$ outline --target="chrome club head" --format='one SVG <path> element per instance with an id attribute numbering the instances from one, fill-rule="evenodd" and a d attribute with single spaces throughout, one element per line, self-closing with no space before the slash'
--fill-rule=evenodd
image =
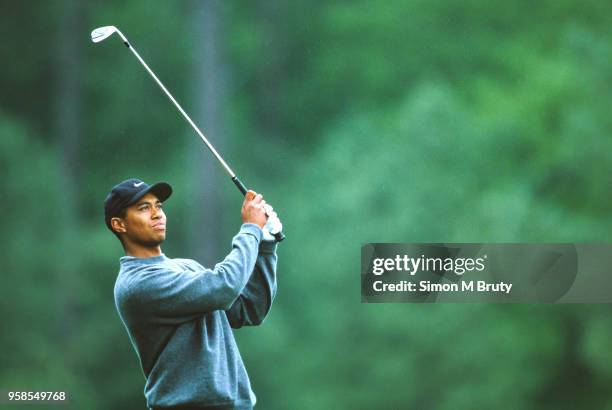
<path id="1" fill-rule="evenodd" d="M 120 31 L 114 26 L 103 26 L 105 27 L 100 27 L 93 30 L 91 34 L 91 38 L 94 43 L 97 43 L 103 41 L 114 33 Z"/>

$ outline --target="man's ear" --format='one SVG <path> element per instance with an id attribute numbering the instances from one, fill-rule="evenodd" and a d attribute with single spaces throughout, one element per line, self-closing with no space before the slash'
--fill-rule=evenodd
<path id="1" fill-rule="evenodd" d="M 125 221 L 121 218 L 117 217 L 113 217 L 110 221 L 113 231 L 117 233 L 124 233 L 127 231 Z"/>

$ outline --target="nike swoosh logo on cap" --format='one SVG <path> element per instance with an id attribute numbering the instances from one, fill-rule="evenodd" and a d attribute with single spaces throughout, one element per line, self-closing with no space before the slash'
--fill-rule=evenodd
<path id="1" fill-rule="evenodd" d="M 144 182 L 140 182 L 138 183 L 134 183 L 134 187 L 136 187 L 136 188 L 142 185 L 143 183 L 144 185 Z"/>

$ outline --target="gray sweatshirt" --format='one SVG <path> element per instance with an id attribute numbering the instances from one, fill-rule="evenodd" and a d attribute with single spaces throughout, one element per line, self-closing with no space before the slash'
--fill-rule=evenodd
<path id="1" fill-rule="evenodd" d="M 190 259 L 170 259 L 164 255 L 148 258 L 120 257 L 120 269 L 114 289 L 116 307 L 137 353 L 146 381 L 144 393 L 149 407 L 185 406 L 190 407 L 216 406 L 225 409 L 251 409 L 256 401 L 231 328 L 261 324 L 269 311 L 276 292 L 276 243 L 262 241 L 262 231 L 256 224 L 244 224 L 232 242 L 232 252 L 211 270 Z"/>

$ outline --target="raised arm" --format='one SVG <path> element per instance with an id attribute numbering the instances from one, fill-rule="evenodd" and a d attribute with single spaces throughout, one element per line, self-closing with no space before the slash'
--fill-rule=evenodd
<path id="1" fill-rule="evenodd" d="M 249 280 L 241 293 L 231 307 L 226 311 L 226 315 L 232 328 L 239 328 L 243 326 L 253 326 L 261 324 L 269 312 L 276 293 L 277 286 L 276 277 L 277 256 L 276 253 L 276 243 L 263 241 L 260 246 L 256 264 L 253 272 Z"/>

